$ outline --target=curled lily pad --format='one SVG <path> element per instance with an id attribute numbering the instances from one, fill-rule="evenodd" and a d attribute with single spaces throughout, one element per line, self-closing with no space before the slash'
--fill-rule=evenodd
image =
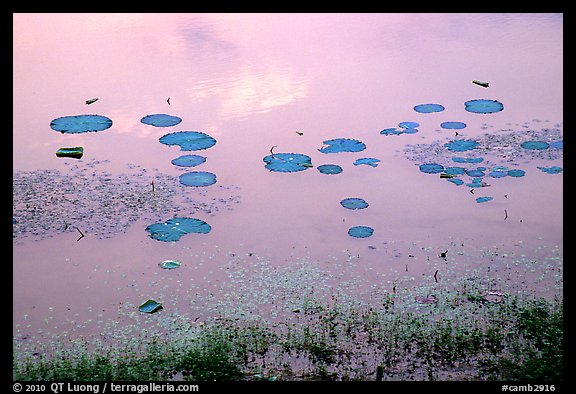
<path id="1" fill-rule="evenodd" d="M 320 173 L 327 174 L 338 174 L 342 172 L 343 170 L 341 166 L 333 164 L 325 164 L 317 167 L 317 168 Z"/>
<path id="2" fill-rule="evenodd" d="M 176 116 L 165 114 L 153 114 L 145 116 L 140 121 L 145 124 L 150 125 L 157 127 L 168 127 L 176 125 L 181 123 L 182 119 Z"/>
<path id="3" fill-rule="evenodd" d="M 405 128 L 403 131 L 404 134 L 414 134 L 418 132 L 418 129 L 414 128 Z"/>
<path id="4" fill-rule="evenodd" d="M 161 223 L 157 223 L 147 226 L 145 230 L 149 233 L 150 237 L 157 240 L 167 242 L 174 242 L 179 240 L 184 235 L 191 233 L 209 233 L 211 230 L 211 226 L 207 223 L 199 219 L 182 217 L 176 217 Z"/>
<path id="5" fill-rule="evenodd" d="M 112 120 L 106 116 L 98 115 L 76 115 L 74 116 L 66 116 L 57 118 L 51 121 L 50 126 L 53 130 L 63 133 L 72 134 L 90 132 L 96 132 L 108 129 L 112 126 Z"/>
<path id="6" fill-rule="evenodd" d="M 152 313 L 156 312 L 161 309 L 162 309 L 162 304 L 155 301 L 156 300 L 149 299 L 138 307 L 138 310 L 141 312 L 148 313 Z"/>
<path id="7" fill-rule="evenodd" d="M 361 159 L 357 159 L 353 164 L 357 166 L 362 164 L 367 165 L 374 167 L 377 167 L 381 160 L 380 159 L 372 158 L 359 158 Z"/>
<path id="8" fill-rule="evenodd" d="M 194 167 L 203 163 L 206 161 L 206 157 L 205 157 L 198 155 L 183 155 L 179 157 L 172 160 L 171 163 L 174 165 L 182 167 Z"/>
<path id="9" fill-rule="evenodd" d="M 556 166 L 546 167 L 542 167 L 538 166 L 537 168 L 546 173 L 551 174 L 557 174 L 563 171 L 562 167 Z"/>
<path id="10" fill-rule="evenodd" d="M 215 173 L 200 171 L 195 171 L 193 172 L 188 172 L 183 174 L 179 176 L 179 182 L 185 186 L 202 187 L 208 186 L 213 184 L 217 181 Z"/>
<path id="11" fill-rule="evenodd" d="M 365 148 L 366 150 L 366 145 L 360 141 L 355 139 L 345 138 L 337 138 L 323 141 L 324 146 L 318 150 L 323 153 L 355 152 L 363 151 Z"/>
<path id="12" fill-rule="evenodd" d="M 444 171 L 444 166 L 441 165 L 436 163 L 427 163 L 425 164 L 421 164 L 419 167 L 420 171 L 426 173 L 433 174 L 440 173 Z"/>
<path id="13" fill-rule="evenodd" d="M 82 148 L 84 147 L 72 147 L 68 148 L 61 148 L 57 151 L 56 152 L 56 156 L 59 157 L 68 157 L 78 159 L 82 158 L 84 149 Z"/>
<path id="14" fill-rule="evenodd" d="M 503 104 L 496 100 L 484 99 L 476 99 L 465 102 L 465 110 L 469 112 L 483 114 L 493 113 L 502 111 L 504 108 Z"/>
<path id="15" fill-rule="evenodd" d="M 166 260 L 160 263 L 159 262 L 159 266 L 164 269 L 175 269 L 181 266 L 181 264 L 179 261 L 173 260 Z"/>
<path id="16" fill-rule="evenodd" d="M 297 153 L 274 153 L 274 154 L 266 156 L 262 159 L 266 163 L 264 168 L 277 172 L 296 172 L 305 170 L 312 167 L 311 159 L 308 155 Z"/>
<path id="17" fill-rule="evenodd" d="M 349 229 L 348 232 L 349 235 L 356 238 L 365 238 L 369 237 L 373 235 L 374 229 L 368 226 L 356 226 Z"/>
<path id="18" fill-rule="evenodd" d="M 369 205 L 364 199 L 360 198 L 346 198 L 340 202 L 341 205 L 346 208 L 351 210 L 362 209 L 367 208 Z"/>
<path id="19" fill-rule="evenodd" d="M 478 203 L 481 203 L 493 200 L 493 197 L 487 196 L 482 196 L 484 197 L 479 197 L 474 200 Z"/>
<path id="20" fill-rule="evenodd" d="M 521 142 L 520 146 L 525 149 L 532 150 L 541 150 L 548 149 L 550 145 L 547 142 L 543 141 L 526 141 L 522 143 Z"/>
<path id="21" fill-rule="evenodd" d="M 475 149 L 479 144 L 477 141 L 473 140 L 467 140 L 464 139 L 460 140 L 455 140 L 444 144 L 445 148 L 452 151 L 465 151 Z"/>
<path id="22" fill-rule="evenodd" d="M 204 132 L 196 131 L 180 131 L 178 132 L 170 133 L 163 136 L 159 139 L 160 142 L 167 145 L 176 145 L 180 146 L 182 151 L 193 151 L 206 149 L 216 145 L 216 140 L 212 137 Z"/>
<path id="23" fill-rule="evenodd" d="M 444 122 L 440 124 L 440 127 L 446 129 L 461 129 L 466 128 L 466 124 L 462 122 L 454 121 L 447 121 L 449 122 Z"/>
<path id="24" fill-rule="evenodd" d="M 421 113 L 431 113 L 444 111 L 445 107 L 439 104 L 420 104 L 413 107 L 414 111 Z"/>

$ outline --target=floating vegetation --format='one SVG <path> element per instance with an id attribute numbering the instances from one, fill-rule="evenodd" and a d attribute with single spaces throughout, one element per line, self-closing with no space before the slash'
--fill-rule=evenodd
<path id="1" fill-rule="evenodd" d="M 174 126 L 181 123 L 182 119 L 176 116 L 165 114 L 153 114 L 145 116 L 141 119 L 141 123 L 158 127 L 167 127 Z"/>
<path id="2" fill-rule="evenodd" d="M 51 121 L 50 126 L 53 130 L 63 133 L 73 134 L 80 133 L 103 131 L 111 127 L 113 122 L 110 118 L 100 115 L 77 115 L 73 116 L 66 116 L 57 118 Z"/>
<path id="3" fill-rule="evenodd" d="M 404 121 L 406 122 L 400 122 L 398 126 L 404 129 L 414 129 L 421 125 L 420 124 L 416 122 L 408 121 Z"/>
<path id="4" fill-rule="evenodd" d="M 421 164 L 419 167 L 420 171 L 426 173 L 433 174 L 440 173 L 444 171 L 444 166 L 441 165 L 436 163 L 427 163 L 425 164 Z"/>
<path id="5" fill-rule="evenodd" d="M 209 224 L 202 220 L 194 218 L 180 217 L 175 217 L 161 223 L 155 223 L 146 227 L 145 229 L 149 234 L 151 238 L 165 242 L 176 242 L 184 235 L 192 233 L 200 233 L 205 234 L 211 232 L 211 227 Z"/>
<path id="6" fill-rule="evenodd" d="M 355 166 L 362 165 L 368 165 L 373 167 L 377 167 L 381 160 L 376 158 L 359 158 L 353 163 Z"/>
<path id="7" fill-rule="evenodd" d="M 180 183 L 186 186 L 198 187 L 202 187 L 209 186 L 216 183 L 217 179 L 216 175 L 214 173 L 201 171 L 196 171 L 192 172 L 188 172 L 180 175 L 179 180 Z"/>
<path id="8" fill-rule="evenodd" d="M 151 299 L 149 299 L 138 307 L 138 311 L 145 313 L 152 313 L 156 312 L 161 309 L 162 309 L 162 304 L 155 301 Z"/>
<path id="9" fill-rule="evenodd" d="M 353 152 L 357 152 L 362 151 L 366 149 L 366 145 L 360 141 L 355 139 L 345 138 L 337 138 L 323 141 L 323 147 L 319 149 L 320 152 L 325 153 Z"/>
<path id="10" fill-rule="evenodd" d="M 548 149 L 550 146 L 547 142 L 543 141 L 525 141 L 520 144 L 521 147 L 525 149 L 532 150 L 541 150 Z"/>
<path id="11" fill-rule="evenodd" d="M 429 113 L 440 112 L 445 110 L 445 107 L 439 104 L 435 104 L 431 103 L 433 104 L 420 104 L 413 107 L 414 111 L 421 113 Z"/>
<path id="12" fill-rule="evenodd" d="M 448 129 L 463 129 L 467 127 L 467 126 L 465 123 L 456 121 L 448 121 L 446 122 L 442 122 L 440 125 L 441 128 Z"/>
<path id="13" fill-rule="evenodd" d="M 452 161 L 460 163 L 479 163 L 483 161 L 485 159 L 482 157 L 452 157 Z"/>
<path id="14" fill-rule="evenodd" d="M 176 158 L 171 161 L 172 164 L 181 167 L 194 167 L 203 163 L 206 161 L 206 157 L 205 157 L 198 155 L 183 155 L 177 158 Z"/>
<path id="15" fill-rule="evenodd" d="M 445 148 L 451 151 L 459 151 L 457 152 L 472 150 L 476 148 L 479 144 L 476 140 L 470 140 L 462 139 L 460 140 L 455 140 L 444 144 Z"/>
<path id="16" fill-rule="evenodd" d="M 404 133 L 405 131 L 404 129 L 388 128 L 383 130 L 382 131 L 381 129 L 380 134 L 385 135 L 399 135 Z"/>
<path id="17" fill-rule="evenodd" d="M 356 238 L 365 238 L 369 237 L 373 235 L 374 229 L 368 226 L 353 226 L 355 227 L 351 227 L 348 231 L 348 235 L 349 235 Z"/>
<path id="18" fill-rule="evenodd" d="M 181 265 L 181 263 L 179 261 L 175 260 L 166 260 L 160 263 L 159 262 L 159 266 L 164 269 L 175 269 L 180 267 Z"/>
<path id="19" fill-rule="evenodd" d="M 334 164 L 325 164 L 317 167 L 317 169 L 320 173 L 327 174 L 338 174 L 342 172 L 343 170 L 341 166 Z"/>
<path id="20" fill-rule="evenodd" d="M 84 102 L 88 105 L 89 105 L 97 101 L 98 99 L 99 98 L 95 98 L 87 100 Z"/>
<path id="21" fill-rule="evenodd" d="M 482 203 L 487 202 L 493 200 L 493 197 L 487 196 L 482 196 L 484 197 L 479 197 L 474 200 L 478 203 Z"/>
<path id="22" fill-rule="evenodd" d="M 496 100 L 484 99 L 476 99 L 465 102 L 465 110 L 469 112 L 483 114 L 488 114 L 502 111 L 504 108 L 503 104 Z"/>
<path id="23" fill-rule="evenodd" d="M 558 166 L 544 167 L 540 166 L 536 167 L 541 170 L 543 172 L 550 174 L 557 174 L 562 172 L 563 170 L 563 168 Z"/>
<path id="24" fill-rule="evenodd" d="M 83 155 L 84 151 L 83 147 L 71 147 L 69 148 L 61 148 L 56 151 L 56 156 L 59 157 L 66 157 L 78 159 L 81 159 Z"/>
<path id="25" fill-rule="evenodd" d="M 484 82 L 477 80 L 473 80 L 472 83 L 473 83 L 480 86 L 487 88 L 489 87 L 489 83 L 488 82 Z"/>
<path id="26" fill-rule="evenodd" d="M 522 177 L 525 175 L 525 171 L 521 169 L 512 169 L 507 171 L 508 176 L 515 177 Z"/>
<path id="27" fill-rule="evenodd" d="M 35 240 L 65 233 L 77 233 L 75 226 L 79 226 L 86 235 L 98 238 L 108 238 L 127 231 L 137 220 L 159 221 L 168 216 L 176 216 L 181 212 L 194 213 L 199 212 L 209 215 L 214 215 L 224 210 L 232 210 L 240 201 L 236 186 L 223 186 L 191 189 L 183 186 L 176 182 L 173 175 L 161 173 L 157 170 L 147 170 L 138 165 L 128 164 L 125 173 L 113 174 L 102 169 L 108 161 L 88 160 L 73 164 L 65 161 L 69 167 L 69 171 L 51 170 L 38 170 L 29 172 L 17 171 L 13 173 L 13 216 L 19 220 L 13 227 L 13 238 L 29 237 Z"/>
<path id="28" fill-rule="evenodd" d="M 265 167 L 271 171 L 278 172 L 296 172 L 305 170 L 312 167 L 311 157 L 307 155 L 298 153 L 275 153 L 264 157 Z"/>
<path id="29" fill-rule="evenodd" d="M 216 144 L 216 140 L 206 133 L 198 131 L 179 131 L 164 135 L 158 140 L 162 143 L 169 146 L 176 145 L 180 146 L 182 151 L 192 151 L 208 149 Z"/>
<path id="30" fill-rule="evenodd" d="M 367 208 L 369 205 L 364 199 L 360 198 L 346 198 L 341 201 L 340 204 L 345 208 L 353 210 Z"/>

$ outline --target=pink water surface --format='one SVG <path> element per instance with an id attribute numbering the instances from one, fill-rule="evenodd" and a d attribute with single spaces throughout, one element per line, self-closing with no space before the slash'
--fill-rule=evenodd
<path id="1" fill-rule="evenodd" d="M 417 164 L 403 157 L 405 144 L 427 143 L 454 136 L 454 131 L 439 129 L 441 121 L 461 121 L 468 125 L 462 132 L 470 138 L 511 130 L 563 127 L 563 16 L 555 14 L 414 14 L 15 14 L 13 32 L 13 171 L 30 171 L 47 168 L 68 171 L 67 163 L 83 164 L 93 160 L 108 160 L 111 173 L 121 172 L 131 163 L 177 176 L 183 172 L 169 162 L 185 152 L 157 142 L 167 132 L 186 130 L 205 131 L 218 140 L 216 146 L 199 153 L 209 158 L 197 170 L 216 172 L 219 184 L 239 187 L 240 204 L 214 215 L 195 215 L 211 224 L 212 233 L 187 235 L 176 243 L 163 243 L 147 237 L 145 221 L 136 223 L 127 232 L 108 239 L 59 233 L 45 240 L 23 239 L 13 245 L 13 333 L 23 336 L 42 330 L 58 332 L 87 319 L 121 319 L 120 303 L 137 303 L 150 297 L 202 286 L 216 290 L 227 277 L 220 271 L 233 255 L 268 258 L 271 265 L 286 267 L 303 258 L 322 264 L 329 271 L 336 259 L 358 258 L 356 275 L 367 279 L 379 275 L 391 281 L 407 272 L 417 278 L 434 274 L 438 264 L 484 264 L 479 250 L 536 260 L 563 256 L 563 174 L 552 175 L 536 170 L 536 165 L 562 165 L 562 159 L 550 163 L 520 162 L 526 177 L 494 180 L 488 192 L 495 200 L 480 205 L 473 200 L 477 195 L 419 171 Z M 344 173 L 324 176 L 314 168 L 291 174 L 269 172 L 261 159 L 273 151 L 309 154 L 315 166 L 327 163 L 342 165 Z M 93 113 L 108 116 L 115 122 L 109 130 L 68 136 L 49 129 L 50 122 L 57 117 Z M 364 152 L 325 154 L 318 151 L 325 139 L 355 137 L 368 145 Z M 503 102 L 504 111 L 485 115 L 465 112 L 463 102 L 481 97 Z M 162 112 L 183 118 L 181 124 L 168 128 L 157 128 L 140 123 L 142 116 Z M 405 121 L 420 122 L 418 134 L 382 137 L 379 131 Z M 55 150 L 68 146 L 84 146 L 86 155 L 80 160 L 56 158 Z M 362 197 L 371 204 L 366 210 L 348 211 L 338 203 L 346 197 Z M 358 240 L 347 235 L 348 227 L 365 224 L 376 229 L 372 237 Z M 447 110 L 431 114 L 415 113 L 413 106 L 424 103 L 441 103 Z M 168 273 L 157 268 L 159 261 L 181 259 L 183 268 Z M 377 157 L 382 161 L 376 168 L 351 164 L 359 157 Z M 448 249 L 448 262 L 438 260 L 437 253 Z M 489 89 L 473 84 L 472 80 L 489 81 Z M 98 101 L 87 106 L 84 101 L 98 97 Z"/>

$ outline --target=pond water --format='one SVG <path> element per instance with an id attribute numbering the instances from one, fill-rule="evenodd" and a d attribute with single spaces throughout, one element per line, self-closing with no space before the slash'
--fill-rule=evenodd
<path id="1" fill-rule="evenodd" d="M 563 283 L 563 16 L 559 14 L 413 14 L 14 14 L 13 37 L 13 336 L 20 343 L 59 336 L 95 335 L 114 322 L 151 319 L 168 311 L 209 318 L 217 301 L 232 309 L 267 307 L 265 298 L 275 291 L 285 291 L 269 282 L 292 278 L 295 291 L 343 286 L 357 295 L 374 284 L 408 287 L 430 282 L 439 286 L 473 272 L 505 293 L 528 291 L 548 297 L 561 295 Z M 146 227 L 177 217 L 193 218 L 209 225 L 209 231 L 182 232 L 178 241 L 166 242 L 150 236 Z M 67 133 L 51 129 L 53 119 L 79 115 L 102 115 L 112 120 L 112 126 L 99 131 Z M 159 141 L 163 136 L 182 131 L 205 133 L 217 142 L 189 151 Z M 265 167 L 265 156 L 287 163 L 280 153 L 305 154 L 310 160 L 291 164 L 291 172 L 273 171 Z M 488 113 L 469 112 L 464 103 L 480 99 L 501 102 L 503 109 Z M 329 140 L 354 139 L 366 146 L 336 153 Z M 153 315 L 141 314 L 136 308 L 150 298 L 163 303 L 163 310 Z M 84 147 L 82 158 L 56 157 L 59 148 Z M 346 209 L 340 202 L 351 197 L 368 203 L 361 209 Z M 421 112 L 414 109 L 421 104 L 440 104 L 442 111 Z M 172 161 L 186 154 L 196 155 L 193 164 L 175 165 Z M 169 259 L 182 263 L 177 269 L 163 269 L 158 265 Z M 362 228 L 361 237 L 348 235 L 350 228 Z M 471 81 L 488 82 L 487 88 Z"/>

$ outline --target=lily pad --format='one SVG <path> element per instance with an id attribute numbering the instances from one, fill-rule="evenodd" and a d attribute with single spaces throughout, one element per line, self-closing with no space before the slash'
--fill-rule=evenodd
<path id="1" fill-rule="evenodd" d="M 414 129 L 421 125 L 420 124 L 416 122 L 408 121 L 404 121 L 406 122 L 400 122 L 398 126 L 404 129 Z"/>
<path id="2" fill-rule="evenodd" d="M 440 127 L 446 129 L 463 129 L 467 127 L 467 126 L 465 123 L 456 121 L 447 121 L 449 122 L 444 122 L 440 124 Z"/>
<path id="3" fill-rule="evenodd" d="M 395 128 L 388 128 L 381 131 L 380 130 L 380 134 L 387 135 L 399 135 L 404 133 L 404 130 L 400 130 Z"/>
<path id="4" fill-rule="evenodd" d="M 161 223 L 157 223 L 147 226 L 145 230 L 149 233 L 151 238 L 165 242 L 174 242 L 179 240 L 184 235 L 191 233 L 209 233 L 211 230 L 211 226 L 207 223 L 199 219 L 182 217 L 176 217 Z"/>
<path id="5" fill-rule="evenodd" d="M 493 197 L 487 196 L 482 196 L 484 197 L 479 197 L 474 200 L 478 203 L 481 203 L 493 200 Z"/>
<path id="6" fill-rule="evenodd" d="M 525 171 L 520 169 L 512 169 L 507 172 L 508 174 L 508 176 L 515 177 L 521 177 L 525 175 Z"/>
<path id="7" fill-rule="evenodd" d="M 455 175 L 461 175 L 465 174 L 466 170 L 462 167 L 446 167 L 444 171 L 446 174 Z"/>
<path id="8" fill-rule="evenodd" d="M 63 133 L 72 134 L 90 132 L 96 132 L 106 130 L 112 126 L 112 120 L 106 116 L 98 115 L 76 115 L 74 116 L 66 116 L 57 118 L 51 121 L 50 126 L 53 130 Z"/>
<path id="9" fill-rule="evenodd" d="M 179 182 L 186 186 L 198 187 L 202 187 L 209 186 L 217 182 L 216 176 L 214 173 L 201 171 L 195 171 L 193 172 L 188 172 L 183 174 L 179 176 Z"/>
<path id="10" fill-rule="evenodd" d="M 340 202 L 341 205 L 346 208 L 351 210 L 362 209 L 367 208 L 369 205 L 364 199 L 360 198 L 346 198 Z"/>
<path id="11" fill-rule="evenodd" d="M 433 174 L 440 173 L 444 171 L 444 166 L 441 165 L 436 163 L 427 163 L 425 164 L 421 164 L 419 167 L 420 171 L 426 173 Z"/>
<path id="12" fill-rule="evenodd" d="M 153 114 L 145 116 L 140 121 L 145 124 L 150 125 L 157 127 L 168 127 L 176 125 L 181 123 L 182 119 L 178 117 L 166 114 Z"/>
<path id="13" fill-rule="evenodd" d="M 141 312 L 148 313 L 152 313 L 156 312 L 161 309 L 162 309 L 162 304 L 155 301 L 156 300 L 149 299 L 138 307 L 138 310 Z"/>
<path id="14" fill-rule="evenodd" d="M 368 226 L 356 226 L 349 229 L 348 232 L 349 235 L 356 238 L 365 238 L 369 237 L 373 235 L 374 229 Z"/>
<path id="15" fill-rule="evenodd" d="M 543 141 L 526 141 L 522 143 L 521 142 L 520 146 L 525 149 L 532 150 L 541 150 L 548 149 L 550 145 L 547 142 Z"/>
<path id="16" fill-rule="evenodd" d="M 469 112 L 483 114 L 493 113 L 503 111 L 504 107 L 502 103 L 496 100 L 486 99 L 476 99 L 465 102 L 465 110 Z"/>
<path id="17" fill-rule="evenodd" d="M 216 140 L 206 133 L 198 131 L 180 131 L 167 134 L 163 136 L 159 139 L 160 142 L 167 145 L 176 145 L 180 146 L 182 151 L 190 151 L 203 150 L 211 147 L 216 144 Z"/>
<path id="18" fill-rule="evenodd" d="M 549 144 L 551 148 L 558 149 L 563 149 L 563 140 L 559 140 L 557 141 L 553 141 Z"/>
<path id="19" fill-rule="evenodd" d="M 361 159 L 357 159 L 353 164 L 356 166 L 361 165 L 368 165 L 373 167 L 377 167 L 381 160 L 380 159 L 372 158 L 359 158 Z"/>
<path id="20" fill-rule="evenodd" d="M 557 174 L 563 171 L 562 167 L 556 166 L 546 167 L 542 167 L 538 166 L 537 168 L 546 173 L 551 174 Z"/>
<path id="21" fill-rule="evenodd" d="M 317 167 L 317 168 L 320 173 L 327 174 L 338 174 L 342 172 L 343 170 L 341 166 L 333 164 L 325 164 Z"/>
<path id="22" fill-rule="evenodd" d="M 419 130 L 415 128 L 405 128 L 403 131 L 404 134 L 414 134 L 418 132 Z"/>
<path id="23" fill-rule="evenodd" d="M 465 170 L 466 174 L 471 177 L 484 177 L 485 175 L 484 171 L 478 168 L 476 169 L 469 169 Z"/>
<path id="24" fill-rule="evenodd" d="M 175 269 L 180 267 L 181 265 L 182 264 L 178 261 L 174 260 L 166 260 L 160 263 L 159 262 L 159 266 L 164 269 Z"/>
<path id="25" fill-rule="evenodd" d="M 277 172 L 296 172 L 305 170 L 312 167 L 311 159 L 308 155 L 297 153 L 274 153 L 274 154 L 266 156 L 262 159 L 266 163 L 264 168 Z"/>
<path id="26" fill-rule="evenodd" d="M 68 157 L 78 159 L 82 158 L 83 154 L 83 147 L 71 147 L 69 148 L 61 148 L 57 151 L 56 152 L 56 156 L 59 157 Z"/>
<path id="27" fill-rule="evenodd" d="M 183 155 L 179 157 L 172 160 L 171 163 L 174 165 L 182 167 L 194 167 L 203 163 L 206 161 L 206 157 L 205 157 L 198 155 Z"/>
<path id="28" fill-rule="evenodd" d="M 464 139 L 460 140 L 455 140 L 444 144 L 445 148 L 452 151 L 465 151 L 475 149 L 479 144 L 477 141 L 473 140 L 467 140 Z"/>
<path id="29" fill-rule="evenodd" d="M 360 141 L 355 139 L 345 138 L 337 138 L 323 141 L 324 146 L 318 150 L 323 153 L 328 153 L 351 152 L 357 152 L 362 151 L 366 149 L 366 145 Z"/>
<path id="30" fill-rule="evenodd" d="M 414 111 L 421 113 L 431 113 L 444 111 L 445 107 L 439 104 L 435 104 L 431 103 L 432 104 L 420 104 L 413 107 Z"/>
<path id="31" fill-rule="evenodd" d="M 452 161 L 460 163 L 479 163 L 483 161 L 485 159 L 482 157 L 465 157 L 467 158 L 461 157 L 452 157 Z"/>
<path id="32" fill-rule="evenodd" d="M 458 178 L 451 178 L 446 180 L 448 180 L 448 181 L 457 185 L 458 185 L 458 186 L 463 184 L 464 182 L 464 181 Z"/>

